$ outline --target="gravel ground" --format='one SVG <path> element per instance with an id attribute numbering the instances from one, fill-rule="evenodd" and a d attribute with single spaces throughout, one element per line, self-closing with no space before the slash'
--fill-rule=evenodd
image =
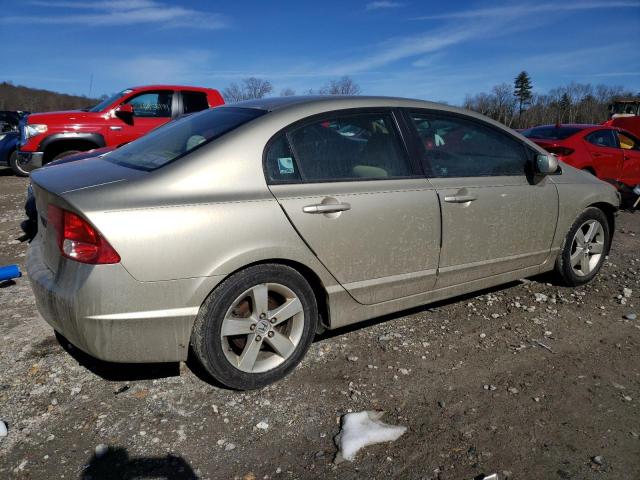
<path id="1" fill-rule="evenodd" d="M 0 285 L 0 418 L 8 427 L 8 435 L 0 440 L 0 478 L 79 478 L 276 479 L 333 478 L 470 479 L 495 472 L 512 479 L 639 479 L 640 471 L 640 321 L 629 314 L 640 314 L 640 223 L 638 214 L 620 213 L 612 254 L 595 281 L 586 287 L 571 289 L 552 285 L 548 279 L 527 280 L 326 334 L 315 342 L 301 366 L 285 380 L 260 391 L 240 393 L 211 386 L 197 368 L 181 364 L 155 365 L 120 365 L 98 362 L 56 339 L 53 330 L 38 317 L 27 278 Z M 408 432 L 393 443 L 371 446 L 360 452 L 355 462 L 333 463 L 340 416 L 348 412 L 383 409 L 386 423 L 408 426 Z M 0 169 L 0 265 L 23 263 L 27 244 L 18 241 L 26 181 Z"/>

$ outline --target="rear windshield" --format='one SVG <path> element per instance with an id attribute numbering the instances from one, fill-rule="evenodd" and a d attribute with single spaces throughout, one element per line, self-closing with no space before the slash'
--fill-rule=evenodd
<path id="1" fill-rule="evenodd" d="M 564 140 L 584 129 L 581 127 L 557 126 L 541 126 L 528 129 L 521 132 L 522 135 L 528 138 L 535 139 Z"/>
<path id="2" fill-rule="evenodd" d="M 147 171 L 151 171 L 161 167 L 181 157 L 205 144 L 266 113 L 265 110 L 231 107 L 206 110 L 169 123 L 138 139 L 110 153 L 104 159 L 123 166 Z"/>

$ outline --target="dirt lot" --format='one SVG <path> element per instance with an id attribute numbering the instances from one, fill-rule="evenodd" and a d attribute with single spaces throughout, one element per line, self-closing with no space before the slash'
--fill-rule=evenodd
<path id="1" fill-rule="evenodd" d="M 119 365 L 100 363 L 57 341 L 53 331 L 37 315 L 27 277 L 0 286 L 0 417 L 8 426 L 8 436 L 0 439 L 0 478 L 68 479 L 145 478 L 275 479 L 332 478 L 468 479 L 495 472 L 512 479 L 640 479 L 640 321 L 623 318 L 630 313 L 640 314 L 640 214 L 622 213 L 619 218 L 611 257 L 596 280 L 585 288 L 571 289 L 553 286 L 544 279 L 525 281 L 325 335 L 314 343 L 303 364 L 287 379 L 260 392 L 240 393 L 214 387 L 185 365 Z M 395 442 L 366 448 L 353 463 L 332 464 L 336 449 L 332 439 L 339 431 L 338 418 L 347 412 L 382 408 L 386 422 L 408 426 L 408 432 Z M 27 245 L 18 241 L 26 181 L 0 169 L 0 265 L 24 262 Z"/>

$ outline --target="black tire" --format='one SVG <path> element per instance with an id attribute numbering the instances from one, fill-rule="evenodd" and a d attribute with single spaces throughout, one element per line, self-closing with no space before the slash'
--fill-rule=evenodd
<path id="1" fill-rule="evenodd" d="M 278 264 L 264 264 L 250 267 L 232 275 L 215 288 L 202 305 L 195 322 L 191 337 L 191 347 L 197 359 L 209 375 L 222 384 L 230 388 L 241 390 L 257 389 L 282 379 L 296 367 L 308 350 L 313 340 L 318 322 L 318 313 L 316 300 L 312 289 L 303 276 L 293 268 Z M 294 293 L 302 305 L 303 318 L 300 329 L 301 333 L 298 343 L 287 358 L 274 368 L 261 372 L 246 372 L 241 370 L 228 359 L 224 349 L 230 350 L 229 345 L 225 345 L 221 336 L 224 317 L 237 299 L 255 286 L 264 284 L 276 284 L 283 285 Z"/>
<path id="2" fill-rule="evenodd" d="M 68 150 L 59 153 L 52 158 L 51 161 L 55 161 L 71 155 L 73 155 L 82 152 L 82 150 Z"/>
<path id="3" fill-rule="evenodd" d="M 594 207 L 589 207 L 575 220 L 563 242 L 560 253 L 556 261 L 555 272 L 562 282 L 568 286 L 578 286 L 583 285 L 591 281 L 599 271 L 610 249 L 611 235 L 607 218 L 605 214 L 601 209 Z M 602 252 L 597 262 L 587 274 L 578 275 L 571 264 L 571 256 L 575 251 L 574 241 L 579 229 L 583 227 L 586 223 L 593 220 L 597 221 L 601 225 L 603 232 Z"/>
<path id="4" fill-rule="evenodd" d="M 15 150 L 9 155 L 9 165 L 12 170 L 16 176 L 22 177 L 26 177 L 30 174 L 25 170 L 23 169 L 18 161 L 17 151 Z"/>

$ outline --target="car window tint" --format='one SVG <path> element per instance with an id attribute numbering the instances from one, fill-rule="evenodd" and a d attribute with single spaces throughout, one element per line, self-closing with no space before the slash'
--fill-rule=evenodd
<path id="1" fill-rule="evenodd" d="M 340 180 L 385 179 L 411 176 L 411 170 L 391 114 L 369 113 L 330 117 L 298 128 L 291 132 L 290 136 L 301 172 L 302 179 L 307 182 Z"/>
<path id="2" fill-rule="evenodd" d="M 300 180 L 300 174 L 293 155 L 290 148 L 289 143 L 285 134 L 280 134 L 276 139 L 272 141 L 267 150 L 265 167 L 268 180 L 272 183 L 292 183 Z"/>
<path id="3" fill-rule="evenodd" d="M 127 167 L 147 171 L 154 170 L 181 158 L 204 145 L 267 113 L 265 110 L 231 107 L 225 107 L 205 110 L 168 123 L 156 129 L 144 136 L 115 150 L 102 158 L 106 160 Z"/>
<path id="4" fill-rule="evenodd" d="M 599 130 L 594 132 L 593 132 L 586 136 L 587 141 L 592 144 L 600 147 L 604 147 L 617 148 L 617 142 L 615 138 L 613 130 Z"/>
<path id="5" fill-rule="evenodd" d="M 134 115 L 137 117 L 171 117 L 171 103 L 173 92 L 171 91 L 159 91 L 157 92 L 147 92 L 133 97 L 125 102 L 126 104 L 130 104 L 134 111 Z"/>
<path id="6" fill-rule="evenodd" d="M 566 139 L 584 129 L 584 127 L 579 127 L 555 125 L 550 125 L 548 126 L 543 126 L 526 129 L 520 132 L 524 136 L 528 138 L 535 139 L 562 140 Z"/>
<path id="7" fill-rule="evenodd" d="M 416 113 L 411 116 L 424 149 L 424 159 L 435 177 L 513 176 L 525 174 L 526 155 L 523 146 L 516 140 L 492 128 L 476 122 L 455 117 Z"/>
<path id="8" fill-rule="evenodd" d="M 182 91 L 183 105 L 183 113 L 186 114 L 200 111 L 209 108 L 206 94 L 202 92 Z"/>

